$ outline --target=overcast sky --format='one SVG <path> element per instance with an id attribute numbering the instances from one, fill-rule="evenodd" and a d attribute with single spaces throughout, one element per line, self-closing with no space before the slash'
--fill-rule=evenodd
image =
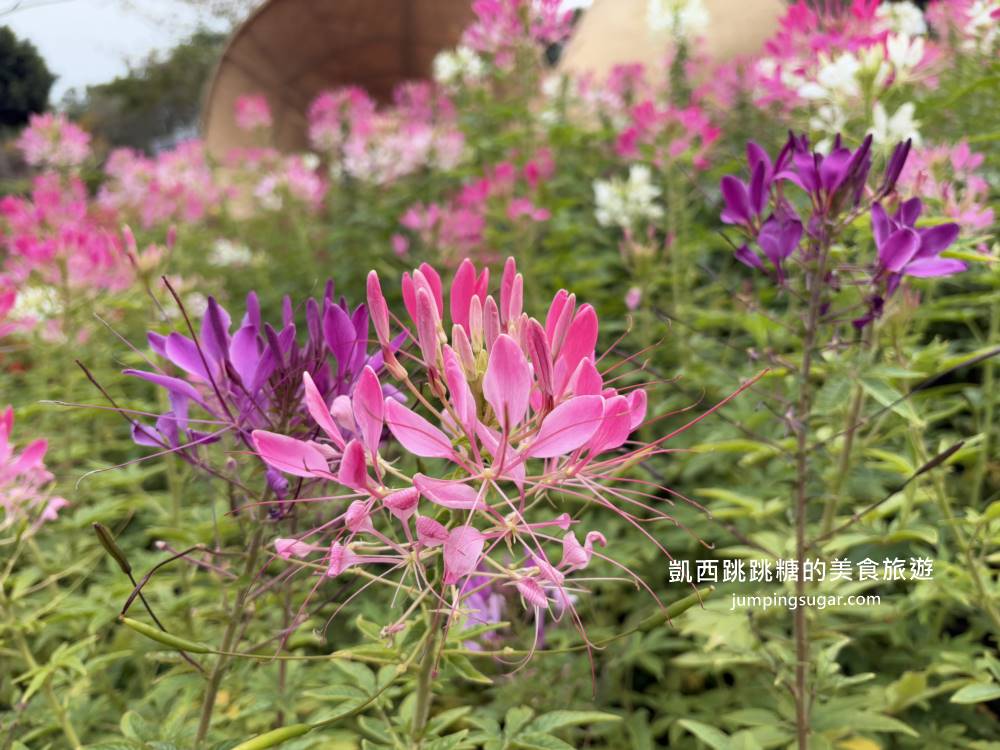
<path id="1" fill-rule="evenodd" d="M 199 16 L 190 5 L 173 0 L 20 0 L 21 7 L 8 14 L 3 11 L 18 5 L 19 0 L 0 0 L 0 24 L 12 27 L 16 34 L 33 42 L 44 57 L 48 66 L 58 77 L 51 94 L 51 102 L 57 105 L 67 90 L 105 82 L 125 72 L 129 61 L 139 61 L 155 50 L 167 50 L 190 34 L 197 27 Z M 592 0 L 565 0 L 567 7 L 588 6 Z M 216 20 L 215 28 L 222 29 Z"/>
<path id="2" fill-rule="evenodd" d="M 0 25 L 9 25 L 19 37 L 29 39 L 39 50 L 52 72 L 58 76 L 51 95 L 51 102 L 56 105 L 68 89 L 109 81 L 126 70 L 128 61 L 139 61 L 152 51 L 168 49 L 192 32 L 197 26 L 198 14 L 188 6 L 172 0 L 136 0 L 130 3 L 125 0 L 25 0 L 24 6 L 8 14 L 0 15 Z M 0 0 L 0 13 L 16 4 L 17 0 Z"/>

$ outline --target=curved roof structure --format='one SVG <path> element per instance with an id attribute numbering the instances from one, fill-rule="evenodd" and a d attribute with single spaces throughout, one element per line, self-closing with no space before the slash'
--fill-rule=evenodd
<path id="1" fill-rule="evenodd" d="M 218 153 L 234 147 L 261 146 L 260 142 L 235 126 L 234 109 L 237 98 L 246 94 L 265 94 L 273 115 L 272 146 L 287 152 L 305 147 L 308 107 L 319 92 L 342 85 L 360 85 L 377 99 L 387 101 L 398 82 L 429 77 L 433 60 L 439 50 L 455 46 L 472 17 L 470 0 L 268 0 L 239 27 L 229 41 L 208 88 L 202 118 L 202 129 L 208 150 Z"/>
<path id="2" fill-rule="evenodd" d="M 647 19 L 648 0 L 595 0 L 592 6 L 584 15 L 563 53 L 559 66 L 561 70 L 605 76 L 617 64 L 641 62 L 653 71 L 660 68 L 671 41 L 670 30 L 655 32 L 649 29 Z M 704 35 L 704 50 L 713 60 L 724 61 L 758 52 L 764 43 L 779 26 L 779 20 L 787 8 L 784 0 L 702 0 L 710 18 Z"/>

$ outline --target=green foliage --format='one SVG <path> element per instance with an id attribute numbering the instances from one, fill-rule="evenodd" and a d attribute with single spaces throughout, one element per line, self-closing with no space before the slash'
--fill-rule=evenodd
<path id="1" fill-rule="evenodd" d="M 0 29 L 0 128 L 15 128 L 26 124 L 31 114 L 43 112 L 47 106 L 50 90 L 55 78 L 33 44 L 26 40 L 18 39 L 9 27 L 3 25 Z"/>
<path id="2" fill-rule="evenodd" d="M 87 87 L 84 93 L 70 92 L 63 104 L 68 114 L 109 147 L 128 147 L 147 152 L 171 144 L 180 136 L 188 137 L 195 131 L 203 93 L 222 48 L 225 35 L 205 30 L 200 30 L 165 54 L 153 53 L 145 60 L 111 82 Z"/>

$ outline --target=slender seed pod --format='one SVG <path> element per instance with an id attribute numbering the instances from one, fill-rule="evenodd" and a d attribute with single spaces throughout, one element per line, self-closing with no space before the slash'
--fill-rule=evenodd
<path id="1" fill-rule="evenodd" d="M 236 746 L 232 750 L 263 750 L 277 746 L 286 741 L 303 735 L 312 730 L 313 726 L 305 724 L 293 724 L 271 731 L 248 740 Z"/>
<path id="2" fill-rule="evenodd" d="M 213 653 L 212 648 L 205 644 L 181 638 L 159 630 L 151 626 L 124 616 L 120 616 L 119 620 L 131 629 L 150 639 L 184 652 L 204 654 Z"/>
<path id="3" fill-rule="evenodd" d="M 110 530 L 105 526 L 98 522 L 94 522 L 92 526 L 101 544 L 108 553 L 118 564 L 123 572 L 128 576 L 131 572 L 132 568 L 124 553 L 117 544 Z"/>

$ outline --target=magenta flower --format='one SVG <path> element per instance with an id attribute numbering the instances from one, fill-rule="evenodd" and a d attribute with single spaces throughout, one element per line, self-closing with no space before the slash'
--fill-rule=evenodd
<path id="1" fill-rule="evenodd" d="M 880 203 L 875 203 L 871 209 L 872 228 L 878 255 L 879 276 L 888 276 L 891 290 L 897 285 L 899 276 L 930 277 L 951 275 L 966 270 L 966 264 L 959 260 L 939 257 L 942 252 L 952 245 L 959 235 L 960 227 L 955 223 L 947 223 L 919 229 L 915 227 L 923 208 L 921 199 L 913 198 L 901 204 L 895 214 L 890 218 Z"/>
<path id="2" fill-rule="evenodd" d="M 599 531 L 584 532 L 582 545 L 571 529 L 579 520 L 552 505 L 596 506 L 625 518 L 655 543 L 643 525 L 664 515 L 650 504 L 656 489 L 623 474 L 625 466 L 661 452 L 665 437 L 651 443 L 630 443 L 631 435 L 645 421 L 647 398 L 644 388 L 620 389 L 608 379 L 597 353 L 598 319 L 594 309 L 564 290 L 555 295 L 543 323 L 523 311 L 524 279 L 509 258 L 495 294 L 489 293 L 489 273 L 464 260 L 454 275 L 446 302 L 441 276 L 427 263 L 402 278 L 408 347 L 398 351 L 391 316 L 376 273 L 368 275 L 368 307 L 386 366 L 382 373 L 366 368 L 351 393 L 330 407 L 310 389 L 311 375 L 304 373 L 306 405 L 321 434 L 311 441 L 258 428 L 252 436 L 260 458 L 283 473 L 339 485 L 340 514 L 295 540 L 279 540 L 278 555 L 322 558 L 332 573 L 369 561 L 390 564 L 379 581 L 399 570 L 409 584 L 430 592 L 458 617 L 471 605 L 472 579 L 515 592 L 540 624 L 546 612 L 574 611 L 576 593 L 585 591 L 582 575 L 595 554 L 615 566 L 615 562 L 596 550 L 607 542 Z M 562 556 L 559 565 L 550 564 L 547 549 Z"/>
<path id="3" fill-rule="evenodd" d="M 20 453 L 16 453 L 12 441 L 14 415 L 12 407 L 8 406 L 0 415 L 0 507 L 3 511 L 3 516 L 0 520 L 0 531 L 7 529 L 20 522 L 29 523 L 29 533 L 36 531 L 44 522 L 56 520 L 60 509 L 70 504 L 64 498 L 52 495 L 49 488 L 54 476 L 45 468 L 44 459 L 48 445 L 45 439 L 36 439 L 24 447 Z"/>

